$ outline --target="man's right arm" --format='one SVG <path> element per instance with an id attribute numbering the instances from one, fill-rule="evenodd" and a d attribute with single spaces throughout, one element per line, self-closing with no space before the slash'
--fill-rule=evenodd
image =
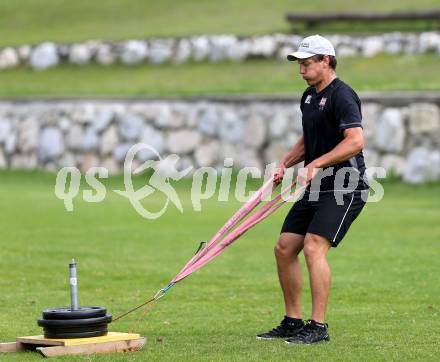
<path id="1" fill-rule="evenodd" d="M 297 142 L 292 148 L 282 159 L 278 164 L 275 170 L 274 175 L 274 182 L 278 184 L 282 181 L 284 175 L 285 169 L 293 166 L 298 163 L 303 161 L 305 154 L 304 142 L 304 138 L 302 135 Z"/>

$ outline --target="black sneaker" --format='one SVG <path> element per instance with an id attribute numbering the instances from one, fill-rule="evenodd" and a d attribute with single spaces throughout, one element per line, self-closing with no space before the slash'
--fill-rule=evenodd
<path id="1" fill-rule="evenodd" d="M 329 325 L 325 324 L 319 323 L 313 320 L 308 320 L 302 329 L 293 336 L 284 341 L 288 344 L 311 344 L 326 341 L 330 341 L 330 337 L 327 330 L 328 326 Z"/>
<path id="2" fill-rule="evenodd" d="M 284 338 L 282 339 L 288 338 L 293 336 L 304 327 L 304 323 L 302 319 L 298 319 L 292 318 L 285 316 L 281 322 L 279 326 L 266 333 L 258 334 L 256 337 L 257 340 L 266 340 Z"/>

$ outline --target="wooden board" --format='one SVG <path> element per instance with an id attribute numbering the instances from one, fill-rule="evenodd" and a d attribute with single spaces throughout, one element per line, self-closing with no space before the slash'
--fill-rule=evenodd
<path id="1" fill-rule="evenodd" d="M 21 343 L 17 342 L 7 342 L 5 343 L 0 343 L 0 353 L 7 352 L 18 352 L 24 350 L 24 346 Z"/>
<path id="2" fill-rule="evenodd" d="M 91 354 L 102 353 L 125 352 L 130 352 L 139 351 L 145 344 L 147 338 L 143 338 L 115 341 L 92 343 L 82 344 L 78 345 L 62 346 L 41 347 L 37 347 L 37 351 L 41 353 L 45 357 L 56 357 L 66 355 Z"/>
<path id="3" fill-rule="evenodd" d="M 34 336 L 16 337 L 17 342 L 25 344 L 30 344 L 42 346 L 74 346 L 86 344 L 93 344 L 111 342 L 118 341 L 122 341 L 135 340 L 140 338 L 140 335 L 135 333 L 108 332 L 106 336 L 83 338 L 63 339 L 52 339 L 46 338 L 42 335 Z"/>

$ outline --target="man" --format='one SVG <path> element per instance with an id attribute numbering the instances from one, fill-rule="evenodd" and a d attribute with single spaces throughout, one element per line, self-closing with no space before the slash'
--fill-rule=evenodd
<path id="1" fill-rule="evenodd" d="M 316 35 L 305 38 L 301 43 L 297 51 L 288 55 L 288 61 L 298 61 L 300 74 L 309 86 L 302 96 L 301 103 L 303 135 L 299 140 L 280 162 L 274 174 L 274 183 L 281 183 L 286 169 L 304 160 L 303 178 L 298 177 L 298 182 L 308 185 L 303 197 L 293 205 L 284 222 L 279 239 L 275 247 L 275 253 L 280 284 L 283 292 L 285 307 L 285 316 L 280 325 L 268 332 L 257 335 L 257 339 L 269 339 L 284 338 L 288 344 L 309 344 L 330 340 L 325 317 L 331 278 L 330 270 L 326 257 L 330 247 L 336 247 L 347 232 L 351 224 L 361 211 L 365 203 L 368 185 L 364 178 L 365 166 L 362 153 L 363 145 L 363 133 L 361 123 L 361 109 L 359 97 L 348 85 L 338 79 L 335 71 L 337 62 L 332 44 L 322 36 Z M 302 283 L 301 269 L 298 256 L 303 249 L 309 274 L 312 298 L 312 318 L 306 322 L 302 321 L 300 298 Z"/>

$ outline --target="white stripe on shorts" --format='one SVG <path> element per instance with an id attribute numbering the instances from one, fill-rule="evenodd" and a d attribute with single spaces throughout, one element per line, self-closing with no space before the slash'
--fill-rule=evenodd
<path id="1" fill-rule="evenodd" d="M 341 222 L 333 239 L 332 242 L 335 242 L 337 236 L 348 212 L 354 199 L 354 192 L 352 195 L 352 198 L 344 215 Z"/>

